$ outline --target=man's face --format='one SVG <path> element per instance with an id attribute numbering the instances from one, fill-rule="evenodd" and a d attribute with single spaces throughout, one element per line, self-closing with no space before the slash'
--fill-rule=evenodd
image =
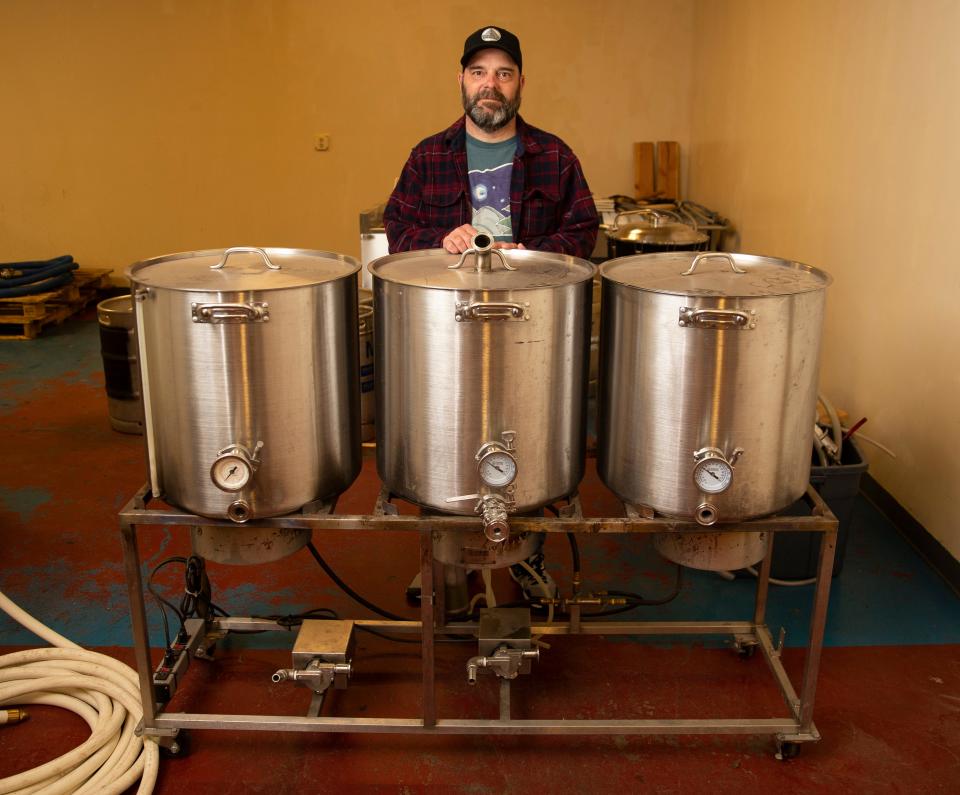
<path id="1" fill-rule="evenodd" d="M 481 130 L 490 133 L 500 130 L 514 118 L 520 106 L 524 79 L 512 58 L 501 50 L 492 48 L 478 51 L 473 56 L 459 77 L 463 106 L 466 113 Z"/>

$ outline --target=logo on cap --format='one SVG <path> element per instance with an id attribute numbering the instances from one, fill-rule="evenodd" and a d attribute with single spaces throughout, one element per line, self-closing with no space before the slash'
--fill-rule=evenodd
<path id="1" fill-rule="evenodd" d="M 489 27 L 483 31 L 481 35 L 481 40 L 490 42 L 497 41 L 501 40 L 501 35 L 499 31 L 495 28 Z"/>

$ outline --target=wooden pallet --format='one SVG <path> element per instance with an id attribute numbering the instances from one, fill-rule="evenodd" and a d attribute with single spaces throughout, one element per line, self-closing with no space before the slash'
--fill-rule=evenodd
<path id="1" fill-rule="evenodd" d="M 74 278 L 72 282 L 56 290 L 48 292 L 14 298 L 0 299 L 0 339 L 34 339 L 48 326 L 58 324 L 81 311 L 98 297 L 99 291 L 109 287 L 109 269 L 79 269 L 73 272 Z"/>

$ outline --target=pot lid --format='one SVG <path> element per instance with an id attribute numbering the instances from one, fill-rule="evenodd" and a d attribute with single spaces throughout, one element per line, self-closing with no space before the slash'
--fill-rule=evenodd
<path id="1" fill-rule="evenodd" d="M 684 252 L 680 251 L 622 257 L 605 263 L 601 268 L 601 277 L 616 283 L 647 291 L 670 294 L 727 297 L 752 297 L 796 294 L 826 288 L 833 280 L 826 272 L 801 263 L 772 257 L 726 252 Z"/>
<path id="2" fill-rule="evenodd" d="M 269 248 L 237 247 L 170 254 L 136 263 L 128 268 L 126 273 L 129 278 L 141 285 L 180 290 L 227 291 L 272 290 L 316 285 L 336 280 L 359 271 L 359 263 L 351 257 L 324 251 L 287 248 Z"/>
<path id="3" fill-rule="evenodd" d="M 668 223 L 656 225 L 641 223 L 635 223 L 611 230 L 610 236 L 617 240 L 648 244 L 671 245 L 689 245 L 703 243 L 708 240 L 708 236 L 688 225 L 680 223 Z"/>
<path id="4" fill-rule="evenodd" d="M 477 271 L 476 266 L 476 254 L 471 251 L 462 256 L 448 253 L 442 248 L 401 253 L 379 258 L 367 266 L 371 274 L 386 281 L 407 285 L 448 290 L 517 290 L 560 287 L 592 280 L 597 268 L 588 261 L 563 254 L 517 249 L 488 251 L 490 270 Z M 459 268 L 452 268 L 462 261 Z"/>

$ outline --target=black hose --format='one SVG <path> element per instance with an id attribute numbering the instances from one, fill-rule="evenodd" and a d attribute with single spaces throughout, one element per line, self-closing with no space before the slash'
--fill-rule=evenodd
<path id="1" fill-rule="evenodd" d="M 73 277 L 72 273 L 65 273 L 42 280 L 44 281 L 34 282 L 17 287 L 0 288 L 0 298 L 13 298 L 50 292 L 68 284 L 73 281 Z"/>
<path id="2" fill-rule="evenodd" d="M 566 534 L 570 545 L 572 558 L 572 566 L 574 575 L 579 575 L 581 572 L 581 562 L 578 543 L 576 539 L 575 534 L 571 532 Z"/>
<path id="3" fill-rule="evenodd" d="M 0 272 L 5 270 L 37 272 L 56 265 L 67 264 L 73 261 L 73 257 L 68 254 L 46 260 L 26 261 L 0 263 Z"/>
<path id="4" fill-rule="evenodd" d="M 572 562 L 573 574 L 577 575 L 581 573 L 581 562 L 578 543 L 575 534 L 571 532 L 566 534 L 571 548 Z M 559 509 L 553 505 L 549 504 L 544 507 L 555 516 L 559 518 L 560 514 Z"/>
<path id="5" fill-rule="evenodd" d="M 678 564 L 675 583 L 672 592 L 665 597 L 654 599 L 646 599 L 636 593 L 614 590 L 607 591 L 612 596 L 619 596 L 629 599 L 630 603 L 624 606 L 582 615 L 584 619 L 589 619 L 619 614 L 633 610 L 639 607 L 663 605 L 673 601 L 679 594 L 682 589 L 683 567 Z"/>
<path id="6" fill-rule="evenodd" d="M 180 628 L 179 633 L 185 633 L 184 621 L 184 617 L 176 605 L 160 596 L 159 592 L 154 588 L 153 579 L 158 571 L 171 563 L 178 562 L 184 562 L 186 559 L 174 557 L 166 560 L 157 565 L 151 572 L 147 579 L 147 589 L 159 608 L 161 617 L 165 641 L 165 648 L 169 649 L 171 646 L 171 639 L 166 611 L 169 608 L 177 617 L 180 623 Z"/>
<path id="7" fill-rule="evenodd" d="M 38 262 L 6 263 L 0 266 L 0 298 L 11 298 L 51 291 L 72 281 L 73 277 L 72 271 L 80 267 L 69 254 L 48 261 Z"/>
<path id="8" fill-rule="evenodd" d="M 325 561 L 311 541 L 307 543 L 307 548 L 324 571 L 337 586 L 355 601 L 377 614 L 390 620 L 405 621 L 410 619 L 399 616 L 377 606 L 357 593 L 342 580 Z"/>

